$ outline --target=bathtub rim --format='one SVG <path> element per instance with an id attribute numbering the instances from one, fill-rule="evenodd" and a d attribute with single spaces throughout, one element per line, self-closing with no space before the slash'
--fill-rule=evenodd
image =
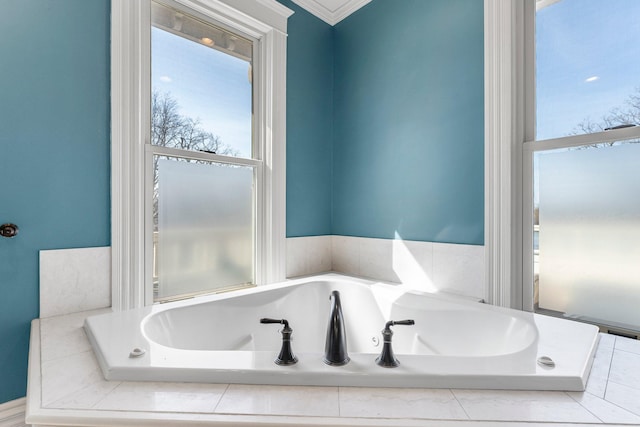
<path id="1" fill-rule="evenodd" d="M 569 368 L 565 366 L 561 374 L 550 375 L 548 371 L 537 370 L 534 376 L 528 375 L 521 377 L 528 381 L 527 385 L 520 384 L 516 381 L 498 381 L 500 387 L 487 386 L 487 374 L 480 375 L 464 384 L 463 379 L 473 377 L 467 374 L 462 379 L 456 379 L 455 375 L 443 376 L 436 375 L 435 381 L 428 383 L 411 382 L 411 377 L 401 379 L 402 375 L 383 374 L 390 380 L 383 385 L 373 385 L 352 381 L 348 384 L 321 379 L 316 385 L 404 387 L 431 388 L 455 388 L 545 390 L 584 391 L 598 341 L 598 327 L 556 318 L 489 305 L 483 305 L 484 309 L 507 312 L 524 316 L 530 316 L 536 319 L 536 326 L 540 327 L 539 322 L 555 334 L 558 322 L 582 325 L 581 328 L 592 328 L 593 338 L 583 345 L 587 354 Z M 185 381 L 165 367 L 159 372 L 148 369 L 153 378 L 124 376 L 111 369 L 108 361 L 103 358 L 102 351 L 94 351 L 99 345 L 88 326 L 92 318 L 101 317 L 101 315 L 88 317 L 85 321 L 85 329 L 104 376 L 109 380 L 134 381 Z M 282 288 L 314 280 L 339 280 L 369 284 L 386 284 L 385 282 L 375 281 L 333 273 L 308 276 L 271 285 L 265 285 L 267 290 L 273 288 Z M 242 380 L 231 380 L 224 376 L 218 380 L 209 382 L 249 384 L 265 384 L 310 385 L 306 382 L 291 381 L 292 375 L 284 375 L 288 381 L 273 380 L 273 375 L 267 375 L 263 378 L 249 378 Z M 189 299 L 129 311 L 143 316 L 173 308 L 193 304 L 193 300 Z M 201 297 L 198 302 L 221 300 L 241 294 L 259 292 L 265 290 L 264 286 L 243 290 L 230 294 L 216 294 Z M 461 304 L 470 304 L 478 308 L 477 303 L 445 295 L 434 295 L 424 292 L 427 296 Z M 547 381 L 550 376 L 555 377 L 554 383 L 548 383 L 543 387 L 539 386 L 539 381 Z M 553 348 L 560 343 L 553 342 L 545 348 Z M 565 334 L 565 338 L 571 339 L 570 335 Z M 154 375 L 165 375 L 159 378 Z"/>
<path id="2" fill-rule="evenodd" d="M 199 300 L 189 303 L 166 307 L 151 311 L 142 318 L 140 326 L 144 338 L 155 345 L 170 350 L 180 350 L 189 351 L 189 348 L 173 346 L 160 341 L 148 329 L 149 324 L 157 318 L 173 310 L 179 312 L 195 305 L 205 305 L 229 299 L 258 294 L 265 291 L 280 290 L 294 287 L 314 285 L 327 285 L 327 294 L 334 288 L 343 286 L 350 287 L 357 285 L 376 296 L 379 290 L 387 294 L 391 291 L 391 297 L 395 299 L 408 295 L 412 295 L 446 303 L 448 308 L 468 307 L 475 312 L 479 311 L 490 312 L 493 318 L 514 318 L 518 323 L 523 324 L 530 328 L 533 335 L 527 344 L 514 350 L 490 354 L 422 354 L 422 356 L 443 357 L 449 357 L 468 360 L 495 357 L 505 357 L 524 352 L 530 347 L 536 345 L 539 338 L 539 334 L 531 313 L 483 304 L 479 306 L 477 302 L 465 298 L 459 299 L 455 296 L 433 294 L 416 290 L 399 285 L 390 284 L 385 282 L 368 280 L 360 278 L 353 279 L 349 276 L 331 274 L 310 276 L 302 279 L 286 282 L 286 286 L 280 286 L 276 285 L 257 288 L 252 288 L 253 292 L 236 292 L 227 294 L 222 298 Z M 352 346 L 350 352 L 378 355 L 382 347 L 370 351 L 355 351 Z M 376 324 L 375 336 L 380 339 L 377 327 L 381 330 L 388 317 Z M 396 351 L 397 355 L 401 354 L 405 357 L 413 354 Z M 199 349 L 193 351 L 210 351 L 213 352 L 226 350 L 213 350 Z M 399 307 L 413 308 L 406 305 L 404 301 Z M 302 351 L 296 346 L 297 353 Z M 268 351 L 278 351 L 275 348 Z M 341 289 L 340 292 L 348 292 Z M 168 318 L 163 320 L 172 321 Z M 320 318 L 321 323 L 325 320 Z"/>

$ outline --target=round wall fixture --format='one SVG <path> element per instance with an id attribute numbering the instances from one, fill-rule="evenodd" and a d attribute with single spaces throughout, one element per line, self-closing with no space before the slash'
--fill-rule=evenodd
<path id="1" fill-rule="evenodd" d="M 10 223 L 7 223 L 0 225 L 0 236 L 8 238 L 12 238 L 16 236 L 18 233 L 19 229 L 17 225 Z"/>

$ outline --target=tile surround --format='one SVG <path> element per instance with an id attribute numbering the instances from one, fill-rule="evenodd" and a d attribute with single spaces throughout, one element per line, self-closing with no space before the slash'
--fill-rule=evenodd
<path id="1" fill-rule="evenodd" d="M 287 277 L 305 276 L 330 271 L 408 285 L 414 289 L 430 292 L 444 291 L 480 299 L 484 298 L 484 246 L 446 244 L 438 243 L 326 235 L 321 236 L 287 238 Z M 44 318 L 111 306 L 111 264 L 109 247 L 40 251 L 40 317 Z"/>
<path id="2" fill-rule="evenodd" d="M 429 292 L 446 292 L 478 299 L 485 299 L 484 272 L 484 247 L 480 246 L 411 241 L 395 239 L 380 239 L 332 235 L 330 239 L 331 271 L 390 282 L 402 283 L 414 289 Z M 320 273 L 328 270 L 301 267 L 299 264 L 316 256 L 327 257 L 326 240 L 319 246 L 311 242 L 305 246 L 303 242 L 308 238 L 297 238 L 294 243 L 296 250 L 295 254 L 288 251 L 288 273 L 302 271 L 306 274 Z M 304 255 L 299 251 L 309 251 Z M 290 278 L 296 274 L 287 274 Z M 288 244 L 293 239 L 287 239 Z"/>
<path id="3" fill-rule="evenodd" d="M 95 248 L 87 248 L 52 250 L 46 250 L 40 251 L 40 318 L 44 318 L 106 307 L 111 307 L 111 252 L 110 247 L 97 247 Z"/>
<path id="4" fill-rule="evenodd" d="M 42 381 L 42 405 L 38 416 L 47 415 L 65 417 L 73 410 L 85 416 L 100 414 L 115 419 L 122 415 L 139 419 L 178 417 L 182 420 L 214 420 L 231 424 L 235 420 L 246 423 L 277 425 L 295 424 L 299 425 L 420 426 L 489 426 L 498 424 L 505 426 L 623 424 L 640 425 L 640 384 L 625 385 L 616 383 L 607 373 L 615 360 L 621 372 L 637 371 L 639 366 L 634 353 L 625 350 L 638 348 L 636 343 L 626 338 L 602 334 L 594 366 L 601 375 L 607 395 L 603 398 L 589 392 L 550 392 L 440 389 L 398 389 L 347 387 L 316 387 L 138 382 L 108 382 L 103 379 L 92 352 L 79 332 L 85 316 L 105 312 L 101 310 L 34 321 L 34 328 L 41 332 Z"/>
<path id="5" fill-rule="evenodd" d="M 287 277 L 292 277 L 310 275 L 331 270 L 332 259 L 331 236 L 311 236 L 309 237 L 303 237 L 287 238 L 287 253 L 286 268 Z"/>

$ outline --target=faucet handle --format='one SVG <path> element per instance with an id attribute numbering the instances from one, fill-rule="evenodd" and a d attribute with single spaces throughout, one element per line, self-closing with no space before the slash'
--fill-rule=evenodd
<path id="1" fill-rule="evenodd" d="M 415 323 L 416 322 L 412 319 L 406 319 L 408 320 L 391 321 L 387 322 L 385 326 L 385 329 L 389 329 L 390 326 L 401 325 L 414 325 Z"/>
<path id="2" fill-rule="evenodd" d="M 400 365 L 400 363 L 394 354 L 392 347 L 392 337 L 393 333 L 390 328 L 391 326 L 398 325 L 414 325 L 415 321 L 412 319 L 406 319 L 408 320 L 392 321 L 386 322 L 385 327 L 382 331 L 383 339 L 383 348 L 381 354 L 375 361 L 377 365 L 387 368 L 394 368 Z"/>
<path id="3" fill-rule="evenodd" d="M 289 326 L 288 320 L 284 319 L 261 318 L 259 323 L 266 324 L 283 324 L 284 328 L 281 330 L 282 336 L 282 346 L 279 354 L 274 361 L 276 364 L 285 366 L 294 364 L 298 361 L 297 357 L 293 354 L 291 346 L 291 337 L 293 330 Z"/>
<path id="4" fill-rule="evenodd" d="M 283 324 L 285 329 L 290 327 L 289 326 L 288 321 L 285 319 L 262 318 L 260 320 L 261 325 L 262 324 Z"/>

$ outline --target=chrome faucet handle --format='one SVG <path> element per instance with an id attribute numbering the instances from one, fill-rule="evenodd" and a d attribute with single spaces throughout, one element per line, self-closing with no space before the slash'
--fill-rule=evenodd
<path id="1" fill-rule="evenodd" d="M 400 365 L 400 363 L 393 353 L 392 344 L 392 337 L 393 333 L 390 328 L 391 326 L 400 325 L 414 325 L 415 321 L 411 319 L 406 319 L 408 320 L 392 321 L 386 322 L 385 327 L 382 331 L 383 339 L 383 348 L 381 353 L 375 361 L 377 365 L 387 368 L 394 368 Z"/>
<path id="2" fill-rule="evenodd" d="M 261 318 L 259 323 L 266 324 L 280 324 L 285 325 L 281 331 L 282 335 L 282 345 L 281 350 L 278 356 L 274 361 L 277 365 L 292 365 L 298 362 L 297 357 L 293 354 L 291 346 L 291 337 L 293 330 L 289 326 L 288 320 L 284 319 Z"/>

